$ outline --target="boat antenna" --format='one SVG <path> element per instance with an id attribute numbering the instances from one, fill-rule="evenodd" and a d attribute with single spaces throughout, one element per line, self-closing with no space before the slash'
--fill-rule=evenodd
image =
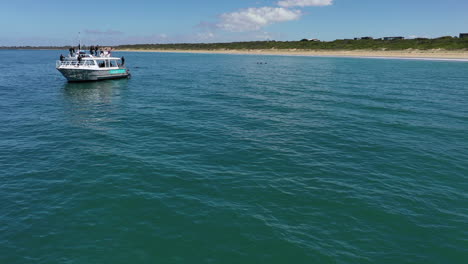
<path id="1" fill-rule="evenodd" d="M 79 44 L 78 48 L 78 52 L 80 52 L 81 48 L 81 38 L 80 34 L 82 33 L 78 32 Z"/>

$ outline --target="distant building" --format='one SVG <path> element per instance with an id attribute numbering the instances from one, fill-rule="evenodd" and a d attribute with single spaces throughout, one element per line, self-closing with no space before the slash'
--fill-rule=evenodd
<path id="1" fill-rule="evenodd" d="M 460 33 L 459 38 L 468 38 L 468 33 Z"/>
<path id="2" fill-rule="evenodd" d="M 299 40 L 304 42 L 307 41 L 316 42 L 320 42 L 320 40 L 318 39 L 303 39 Z"/>
<path id="3" fill-rule="evenodd" d="M 383 37 L 383 40 L 402 40 L 406 38 L 400 36 L 398 37 Z"/>
<path id="4" fill-rule="evenodd" d="M 371 40 L 374 38 L 372 37 L 363 37 L 360 39 L 365 40 Z"/>

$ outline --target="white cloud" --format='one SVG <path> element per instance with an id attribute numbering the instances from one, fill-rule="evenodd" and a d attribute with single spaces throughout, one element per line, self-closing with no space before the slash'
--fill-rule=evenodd
<path id="1" fill-rule="evenodd" d="M 297 7 L 316 6 L 324 6 L 331 5 L 333 4 L 333 0 L 283 0 L 278 2 L 278 5 L 284 7 Z"/>
<path id="2" fill-rule="evenodd" d="M 215 38 L 215 34 L 211 32 L 204 32 L 200 33 L 197 33 L 196 36 L 196 41 L 205 41 L 210 40 L 214 38 Z"/>
<path id="3" fill-rule="evenodd" d="M 299 10 L 290 10 L 285 8 L 279 7 L 263 7 L 259 8 L 251 8 L 243 9 L 239 11 L 230 13 L 225 13 L 220 16 L 221 20 L 216 26 L 227 31 L 236 32 L 240 32 L 253 31 L 258 30 L 268 25 L 278 22 L 283 22 L 287 21 L 296 20 L 300 18 L 303 13 Z"/>

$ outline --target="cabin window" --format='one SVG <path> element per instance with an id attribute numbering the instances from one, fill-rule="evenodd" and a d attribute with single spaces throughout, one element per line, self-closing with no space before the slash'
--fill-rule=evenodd
<path id="1" fill-rule="evenodd" d="M 110 62 L 109 60 L 110 66 L 111 67 L 117 67 L 116 61 L 111 60 Z"/>

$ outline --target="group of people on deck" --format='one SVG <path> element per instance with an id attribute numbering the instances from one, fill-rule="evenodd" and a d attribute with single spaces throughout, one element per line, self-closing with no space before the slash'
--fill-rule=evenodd
<path id="1" fill-rule="evenodd" d="M 101 48 L 98 46 L 90 46 L 90 48 L 89 50 L 91 55 L 98 57 L 111 57 L 112 50 L 114 50 L 111 47 L 107 48 Z M 74 47 L 70 47 L 72 48 L 69 48 L 69 53 L 71 57 L 74 57 L 76 55 L 76 51 Z M 79 53 L 80 49 L 79 47 L 78 52 Z M 79 55 L 81 54 L 77 54 Z"/>
<path id="2" fill-rule="evenodd" d="M 100 46 L 90 46 L 89 52 L 90 51 L 91 56 L 102 57 L 111 57 L 112 47 L 104 48 L 105 49 L 98 47 Z M 81 64 L 83 58 L 85 53 L 84 52 L 80 52 L 81 46 L 80 44 L 78 47 L 78 55 L 74 47 L 69 47 L 70 56 L 73 57 L 77 54 L 78 65 Z M 124 66 L 125 64 L 125 58 L 121 56 L 121 64 L 118 64 L 120 68 L 120 66 Z M 60 61 L 64 62 L 65 58 L 62 53 L 60 56 Z"/>
<path id="3" fill-rule="evenodd" d="M 95 56 L 104 57 L 109 57 L 111 56 L 112 48 L 103 48 L 105 49 L 98 47 L 100 46 L 90 46 L 90 50 L 89 50 L 91 55 Z"/>

